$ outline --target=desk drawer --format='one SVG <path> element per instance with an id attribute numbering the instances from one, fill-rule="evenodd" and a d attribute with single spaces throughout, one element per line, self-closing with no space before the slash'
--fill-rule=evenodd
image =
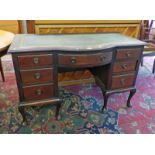
<path id="1" fill-rule="evenodd" d="M 45 55 L 28 55 L 18 56 L 19 65 L 21 68 L 30 67 L 40 67 L 44 66 L 53 65 L 53 55 L 51 54 L 47 54 Z"/>
<path id="2" fill-rule="evenodd" d="M 28 86 L 23 88 L 24 96 L 25 100 L 31 100 L 46 99 L 54 96 L 54 86 L 51 84 L 49 84 L 47 85 L 32 86 Z"/>
<path id="3" fill-rule="evenodd" d="M 127 61 L 123 62 L 115 62 L 114 65 L 113 69 L 113 73 L 119 73 L 124 72 L 135 71 L 136 69 L 137 61 Z"/>
<path id="4" fill-rule="evenodd" d="M 45 69 L 46 68 L 42 69 L 28 70 L 24 70 L 20 71 L 21 73 L 22 83 L 25 84 L 33 84 L 37 83 L 52 82 L 53 80 L 53 68 L 47 68 Z"/>
<path id="5" fill-rule="evenodd" d="M 102 64 L 106 64 L 110 62 L 111 62 L 112 58 L 112 52 L 104 52 L 106 53 L 90 54 L 71 54 L 73 55 L 69 54 L 60 54 L 59 57 L 59 65 L 72 67 L 75 66 L 93 66 Z"/>
<path id="6" fill-rule="evenodd" d="M 129 87 L 133 85 L 135 76 L 134 72 L 133 74 L 129 74 L 121 75 L 113 76 L 112 79 L 112 89 L 116 89 Z"/>
<path id="7" fill-rule="evenodd" d="M 135 48 L 129 49 L 131 48 L 127 49 L 117 49 L 116 57 L 117 61 L 119 59 L 126 59 L 127 57 L 127 59 L 131 58 L 138 59 L 141 53 L 141 49 L 139 48 Z"/>

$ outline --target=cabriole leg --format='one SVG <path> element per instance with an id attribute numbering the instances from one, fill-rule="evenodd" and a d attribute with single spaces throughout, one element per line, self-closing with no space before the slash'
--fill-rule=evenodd
<path id="1" fill-rule="evenodd" d="M 0 70 L 2 78 L 2 81 L 5 82 L 4 71 L 3 70 L 1 58 L 0 59 Z"/>
<path id="2" fill-rule="evenodd" d="M 130 93 L 127 101 L 127 107 L 132 107 L 131 101 L 130 103 L 132 97 L 133 97 L 136 92 L 136 88 L 131 90 L 130 89 Z"/>
<path id="3" fill-rule="evenodd" d="M 61 105 L 61 103 L 57 103 L 56 107 L 56 111 L 55 116 L 58 121 L 58 119 L 59 113 Z"/>
<path id="4" fill-rule="evenodd" d="M 26 124 L 28 123 L 26 116 L 24 107 L 20 107 L 19 105 L 18 109 L 21 114 L 23 119 L 23 123 L 27 123 Z"/>
<path id="5" fill-rule="evenodd" d="M 152 72 L 154 75 L 155 71 L 155 58 L 154 60 Z"/>
<path id="6" fill-rule="evenodd" d="M 110 95 L 105 93 L 104 92 L 103 98 L 104 96 L 104 104 L 102 110 L 102 112 L 106 112 L 107 111 L 107 107 L 108 99 Z"/>

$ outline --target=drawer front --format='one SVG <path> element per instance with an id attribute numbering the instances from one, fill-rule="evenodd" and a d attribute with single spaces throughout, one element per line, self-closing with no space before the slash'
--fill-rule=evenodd
<path id="1" fill-rule="evenodd" d="M 95 54 L 90 54 L 86 55 L 83 54 L 79 55 L 81 54 L 76 55 L 78 54 L 73 55 L 67 54 L 60 54 L 59 57 L 59 65 L 67 66 L 71 67 L 78 66 L 93 66 L 102 64 L 106 64 L 110 62 L 111 62 L 112 58 L 112 52 L 107 52 L 103 53 Z"/>
<path id="2" fill-rule="evenodd" d="M 124 62 L 115 62 L 114 65 L 113 69 L 113 73 L 119 73 L 124 72 L 135 71 L 136 69 L 137 61 L 128 61 Z"/>
<path id="3" fill-rule="evenodd" d="M 52 82 L 53 80 L 53 68 L 48 68 L 50 69 L 46 69 L 30 70 L 25 70 L 21 71 L 21 75 L 22 83 L 25 84 L 32 84 L 37 83 Z"/>
<path id="4" fill-rule="evenodd" d="M 131 58 L 138 59 L 141 54 L 141 49 L 139 48 L 134 48 L 132 49 L 117 49 L 116 57 L 117 61 L 119 59 L 126 59 Z"/>
<path id="5" fill-rule="evenodd" d="M 50 85 L 35 86 L 31 86 L 25 87 L 23 88 L 24 96 L 25 100 L 33 100 L 46 99 L 52 97 L 53 97 L 54 93 L 54 88 L 52 84 L 48 84 Z"/>
<path id="6" fill-rule="evenodd" d="M 21 68 L 30 67 L 39 67 L 44 66 L 53 65 L 53 55 L 51 54 L 47 54 L 45 55 L 30 55 L 18 56 L 19 65 Z"/>
<path id="7" fill-rule="evenodd" d="M 118 76 L 113 76 L 112 79 L 112 89 L 126 88 L 127 87 L 133 86 L 134 79 L 135 75 L 133 74 L 129 74 L 125 75 L 118 75 L 120 76 L 116 75 Z"/>

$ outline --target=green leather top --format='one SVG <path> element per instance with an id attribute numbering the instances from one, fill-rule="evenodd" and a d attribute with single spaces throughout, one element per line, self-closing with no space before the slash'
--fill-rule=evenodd
<path id="1" fill-rule="evenodd" d="M 9 53 L 18 52 L 22 52 L 27 51 L 25 52 L 32 51 L 54 50 L 73 51 L 85 51 L 98 50 L 105 49 L 118 46 L 132 46 L 145 45 L 145 42 L 140 41 L 134 38 L 129 37 L 119 33 L 101 33 L 97 34 L 67 34 L 47 35 L 27 34 L 17 34 L 14 39 L 8 51 Z"/>

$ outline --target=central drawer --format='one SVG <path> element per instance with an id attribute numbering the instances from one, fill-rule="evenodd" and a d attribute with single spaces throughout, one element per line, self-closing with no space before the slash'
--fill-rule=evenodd
<path id="1" fill-rule="evenodd" d="M 49 84 L 47 85 L 43 85 L 33 86 L 29 86 L 23 87 L 24 96 L 25 100 L 34 100 L 45 99 L 50 98 L 54 96 L 54 88 L 53 84 Z"/>
<path id="2" fill-rule="evenodd" d="M 59 63 L 60 66 L 76 67 L 81 66 L 89 66 L 87 67 L 91 66 L 95 66 L 99 65 L 106 64 L 110 63 L 112 59 L 112 52 L 103 52 L 105 53 L 89 54 L 91 53 L 87 54 L 60 54 L 58 55 Z"/>
<path id="3" fill-rule="evenodd" d="M 53 73 L 53 68 L 43 68 L 43 69 L 27 70 L 21 70 L 20 73 L 21 71 L 21 75 L 22 83 L 25 84 L 30 84 L 39 83 L 52 82 L 54 77 L 52 76 L 54 76 Z"/>

